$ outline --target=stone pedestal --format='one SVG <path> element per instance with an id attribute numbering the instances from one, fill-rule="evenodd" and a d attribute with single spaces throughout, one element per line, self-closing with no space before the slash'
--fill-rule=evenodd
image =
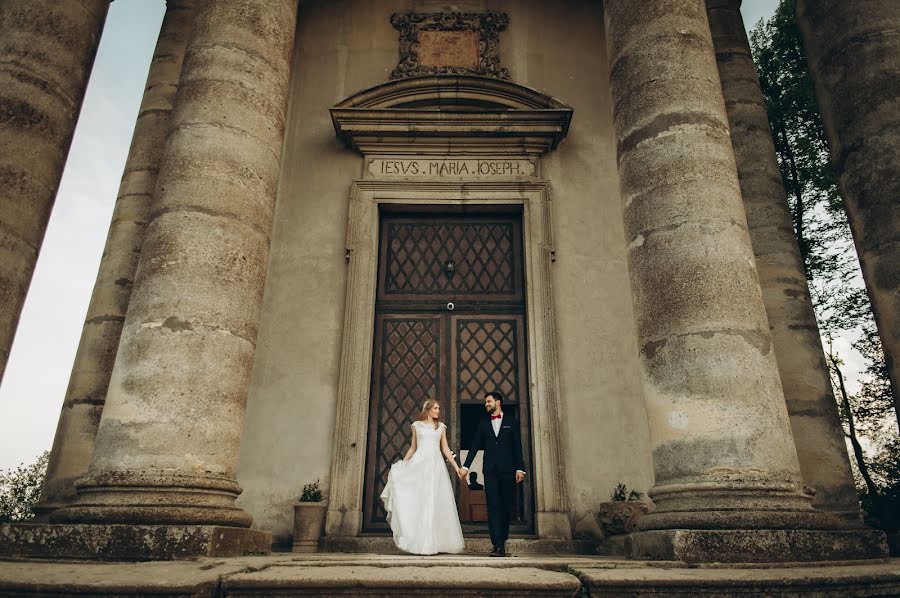
<path id="1" fill-rule="evenodd" d="M 626 553 L 630 558 L 701 563 L 721 562 L 742 563 L 773 562 L 812 562 L 880 559 L 888 556 L 884 532 L 868 530 L 823 531 L 799 530 L 700 530 L 678 529 L 637 532 L 626 537 Z"/>
<path id="2" fill-rule="evenodd" d="M 184 63 L 150 217 L 88 475 L 77 483 L 78 503 L 51 513 L 51 521 L 74 523 L 225 526 L 248 527 L 252 518 L 233 503 L 240 492 L 235 473 L 267 264 L 271 226 L 280 162 L 297 5 L 294 0 L 221 0 L 199 3 Z"/>
<path id="3" fill-rule="evenodd" d="M 6 0 L 0 6 L 0 123 L 0 224 L 0 381 L 3 374 L 19 318 L 57 191 L 109 5 L 109 0 L 82 0 L 78 2 L 60 2 L 56 0 Z"/>
<path id="4" fill-rule="evenodd" d="M 180 560 L 204 557 L 235 557 L 253 554 L 269 554 L 272 540 L 270 532 L 232 527 L 188 525 L 176 526 L 49 524 L 0 524 L 0 557 L 55 559 L 85 559 L 118 561 L 141 560 Z"/>
<path id="5" fill-rule="evenodd" d="M 821 114 L 829 142 L 832 162 L 835 168 L 885 356 L 896 408 L 900 394 L 900 233 L 900 97 L 900 4 L 894 0 L 862 0 L 855 2 L 840 0 L 797 0 L 795 4 L 796 20 L 802 36 Z"/>
<path id="6" fill-rule="evenodd" d="M 803 481 L 814 488 L 813 506 L 840 514 L 851 519 L 859 519 L 859 507 L 846 446 L 809 290 L 771 135 L 765 103 L 756 72 L 740 11 L 741 0 L 705 0 L 731 134 L 731 141 L 763 298 Z"/>
<path id="7" fill-rule="evenodd" d="M 51 511 L 74 501 L 76 497 L 74 482 L 87 472 L 127 309 L 146 227 L 151 211 L 151 204 L 194 12 L 192 0 L 169 0 L 150 68 L 104 251 L 60 417 L 39 504 L 34 510 L 42 518 Z"/>

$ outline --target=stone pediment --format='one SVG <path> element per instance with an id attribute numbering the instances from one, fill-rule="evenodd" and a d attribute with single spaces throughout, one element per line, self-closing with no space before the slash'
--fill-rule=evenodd
<path id="1" fill-rule="evenodd" d="M 482 153 L 508 153 L 541 155 L 553 149 L 566 137 L 573 112 L 572 108 L 543 93 L 505 80 L 469 75 L 431 75 L 397 80 L 375 86 L 348 97 L 330 110 L 336 133 L 347 145 L 364 153 Z"/>

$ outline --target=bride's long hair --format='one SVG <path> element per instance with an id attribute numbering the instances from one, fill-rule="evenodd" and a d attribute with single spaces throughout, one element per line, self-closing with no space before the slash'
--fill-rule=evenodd
<path id="1" fill-rule="evenodd" d="M 419 421 L 423 421 L 423 422 L 428 420 L 428 414 L 434 405 L 440 405 L 439 401 L 432 399 L 427 399 L 423 404 L 422 409 L 419 415 Z M 434 428 L 438 430 L 440 423 L 439 419 L 434 419 Z"/>

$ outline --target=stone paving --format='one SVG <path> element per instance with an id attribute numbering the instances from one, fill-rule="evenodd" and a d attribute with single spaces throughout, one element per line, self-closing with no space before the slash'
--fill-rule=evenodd
<path id="1" fill-rule="evenodd" d="M 364 554 L 319 553 L 306 555 L 279 553 L 267 556 L 163 562 L 111 563 L 60 561 L 0 561 L 0 596 L 281 596 L 576 596 L 722 596 L 747 595 L 792 596 L 900 596 L 900 559 L 868 562 L 738 567 L 712 564 L 692 567 L 673 562 L 642 562 L 596 557 L 558 556 L 526 556 L 494 559 L 478 555 L 443 555 L 423 557 Z"/>

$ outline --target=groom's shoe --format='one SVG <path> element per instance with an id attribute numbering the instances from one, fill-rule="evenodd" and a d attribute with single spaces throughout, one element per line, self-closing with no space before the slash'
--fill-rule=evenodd
<path id="1" fill-rule="evenodd" d="M 492 548 L 491 552 L 489 554 L 490 557 L 499 557 L 504 556 L 504 552 L 503 552 L 501 547 L 494 545 Z"/>
<path id="2" fill-rule="evenodd" d="M 501 544 L 496 547 L 496 554 L 492 554 L 492 556 L 502 557 L 506 557 L 507 553 L 505 549 L 505 543 Z"/>

